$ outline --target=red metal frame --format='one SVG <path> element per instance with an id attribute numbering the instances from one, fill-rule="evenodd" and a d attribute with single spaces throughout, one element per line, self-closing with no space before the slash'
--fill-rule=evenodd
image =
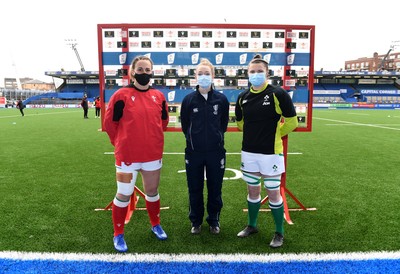
<path id="1" fill-rule="evenodd" d="M 130 220 L 134 212 L 137 208 L 137 204 L 140 197 L 143 197 L 141 198 L 145 199 L 145 194 L 136 186 L 135 186 L 133 194 L 132 194 L 130 203 L 128 207 L 128 211 L 125 220 L 125 224 L 129 223 Z M 113 202 L 112 200 L 104 209 L 105 210 L 112 210 L 112 206 Z"/>
<path id="2" fill-rule="evenodd" d="M 293 210 L 288 207 L 286 196 L 286 192 L 300 207 L 300 210 L 317 210 L 314 208 L 306 208 L 295 196 L 292 192 L 290 192 L 286 186 L 286 172 L 282 174 L 280 190 L 284 205 L 284 217 L 288 224 L 293 224 L 292 219 L 291 221 L 289 210 Z M 284 158 L 285 166 L 287 169 L 287 164 L 288 142 L 288 136 L 286 136 L 282 138 L 284 151 Z M 268 201 L 268 196 L 266 196 L 261 202 L 262 206 L 264 204 Z"/>
<path id="3" fill-rule="evenodd" d="M 116 29 L 127 30 L 130 28 L 144 29 L 165 28 L 175 29 L 180 28 L 194 29 L 198 28 L 221 29 L 284 29 L 286 33 L 294 29 L 297 30 L 310 30 L 310 60 L 308 81 L 309 99 L 308 103 L 306 127 L 299 127 L 294 131 L 307 132 L 311 131 L 312 123 L 312 114 L 314 74 L 314 60 L 315 38 L 315 25 L 296 25 L 252 24 L 175 24 L 153 23 L 147 24 L 97 24 L 99 70 L 99 79 L 100 95 L 101 101 L 104 102 L 105 79 L 104 70 L 102 59 L 103 47 L 103 42 L 102 29 Z M 103 103 L 101 111 L 101 128 L 104 129 L 103 124 L 103 119 L 106 107 L 106 103 Z M 170 131 L 178 131 L 181 129 L 172 127 L 167 129 Z M 290 42 L 292 39 L 285 35 L 285 43 Z M 286 48 L 284 52 L 291 52 L 291 49 Z M 231 127 L 227 130 L 230 131 L 237 131 Z M 128 42 L 128 38 L 124 38 L 124 42 Z M 290 66 L 285 66 L 285 70 L 290 68 Z M 284 75 L 283 80 L 289 76 Z M 123 68 L 127 68 L 127 66 L 123 66 Z M 289 89 L 284 86 L 283 88 Z"/>
<path id="4" fill-rule="evenodd" d="M 314 82 L 314 56 L 315 34 L 315 26 L 309 25 L 274 25 L 252 24 L 161 24 L 100 24 L 97 26 L 98 38 L 99 79 L 100 97 L 103 103 L 104 101 L 105 79 L 103 63 L 102 64 L 103 43 L 102 30 L 110 28 L 115 29 L 127 30 L 130 28 L 141 28 L 145 29 L 158 28 L 169 28 L 173 29 L 182 28 L 194 29 L 199 28 L 222 29 L 284 29 L 286 33 L 294 29 L 297 30 L 310 30 L 310 60 L 308 82 L 309 97 L 307 113 L 308 121 L 307 119 L 306 127 L 299 127 L 294 131 L 306 132 L 311 131 L 312 123 L 313 86 Z M 282 176 L 281 192 L 284 202 L 285 219 L 289 224 L 293 224 L 290 218 L 286 197 L 286 193 L 299 205 L 301 210 L 313 210 L 315 209 L 305 207 L 286 187 L 286 172 Z M 139 196 L 144 197 L 144 193 L 135 186 L 135 190 L 132 196 L 131 202 L 129 206 L 129 214 L 127 214 L 126 222 L 128 222 L 134 211 L 135 211 Z M 286 135 L 283 139 L 285 162 L 286 167 L 288 139 Z M 101 116 L 102 130 L 103 128 L 103 119 L 105 112 L 106 104 L 102 103 Z M 168 127 L 167 131 L 175 132 L 177 131 L 181 131 L 181 127 Z M 237 127 L 228 127 L 228 131 L 238 131 Z M 285 36 L 285 43 L 292 41 L 286 34 Z M 262 201 L 262 205 L 269 199 L 266 196 Z M 289 77 L 284 74 L 283 79 L 284 81 Z M 105 209 L 109 209 L 113 202 L 111 202 Z M 286 48 L 285 52 L 291 52 L 291 49 Z M 289 66 L 285 66 L 285 71 L 291 67 Z M 290 87 L 283 86 L 287 91 Z M 128 42 L 128 38 L 125 38 L 126 42 Z M 122 67 L 127 69 L 127 66 Z"/>

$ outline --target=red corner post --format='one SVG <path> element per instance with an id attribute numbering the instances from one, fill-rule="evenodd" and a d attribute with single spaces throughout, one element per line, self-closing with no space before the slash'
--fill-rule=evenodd
<path id="1" fill-rule="evenodd" d="M 134 191 L 131 197 L 131 200 L 129 205 L 127 214 L 125 220 L 125 224 L 129 223 L 131 217 L 136 208 L 139 198 L 138 194 L 143 198 L 145 198 L 145 194 L 136 186 L 135 185 Z"/>

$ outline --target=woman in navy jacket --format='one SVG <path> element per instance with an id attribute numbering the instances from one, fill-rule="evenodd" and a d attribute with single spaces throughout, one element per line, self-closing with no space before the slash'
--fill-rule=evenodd
<path id="1" fill-rule="evenodd" d="M 210 61 L 206 59 L 202 59 L 196 69 L 196 79 L 198 83 L 195 91 L 185 96 L 182 103 L 180 112 L 182 129 L 186 139 L 185 158 L 186 171 L 189 196 L 189 217 L 192 226 L 191 231 L 192 234 L 200 234 L 205 210 L 203 197 L 204 181 L 206 179 L 208 192 L 207 199 L 207 215 L 206 220 L 209 225 L 209 232 L 217 235 L 220 231 L 220 213 L 223 205 L 222 196 L 222 185 L 225 168 L 226 155 L 226 151 L 224 147 L 224 133 L 226 132 L 229 118 L 229 103 L 225 95 L 213 89 L 214 68 Z"/>

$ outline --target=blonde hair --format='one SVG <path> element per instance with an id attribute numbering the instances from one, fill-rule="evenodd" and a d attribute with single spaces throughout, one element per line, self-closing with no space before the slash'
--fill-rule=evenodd
<path id="1" fill-rule="evenodd" d="M 215 75 L 214 67 L 212 63 L 206 58 L 201 58 L 199 63 L 196 68 L 196 74 L 197 72 L 199 67 L 202 66 L 206 66 L 210 68 L 211 69 L 212 77 L 216 76 Z"/>

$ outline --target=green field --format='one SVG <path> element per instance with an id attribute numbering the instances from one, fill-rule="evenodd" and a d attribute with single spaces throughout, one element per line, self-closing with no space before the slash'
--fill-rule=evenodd
<path id="1" fill-rule="evenodd" d="M 260 232 L 245 239 L 240 239 L 235 236 L 247 223 L 246 185 L 242 180 L 225 180 L 223 188 L 224 206 L 221 215 L 221 234 L 212 236 L 205 227 L 201 235 L 194 236 L 189 233 L 191 225 L 188 219 L 188 197 L 184 165 L 184 135 L 180 132 L 167 132 L 160 190 L 161 206 L 169 208 L 161 211 L 162 224 L 170 239 L 164 242 L 158 241 L 150 230 L 150 225 L 146 211 L 136 210 L 126 228 L 126 240 L 131 253 L 288 253 L 321 252 L 385 251 L 400 250 L 399 196 L 400 190 L 400 110 L 363 110 L 343 109 L 339 110 L 313 110 L 312 132 L 296 132 L 289 135 L 287 178 L 287 188 L 308 208 L 316 208 L 316 211 L 289 211 L 294 225 L 285 224 L 285 243 L 282 249 L 272 250 L 268 245 L 273 233 L 273 222 L 270 212 L 261 212 L 258 225 Z M 94 109 L 90 109 L 89 118 L 84 120 L 82 109 L 25 109 L 25 117 L 21 117 L 17 109 L 0 109 L 0 221 L 0 250 L 10 251 L 113 253 L 111 211 L 94 211 L 106 207 L 112 200 L 116 190 L 113 150 L 106 133 L 99 131 L 101 119 L 94 119 Z M 227 168 L 239 169 L 241 132 L 229 132 L 226 136 L 227 155 Z M 297 204 L 288 196 L 289 207 L 296 208 Z M 226 171 L 226 177 L 234 177 L 234 172 Z M 139 199 L 138 207 L 144 207 L 144 199 Z M 137 184 L 142 189 L 140 179 Z"/>

